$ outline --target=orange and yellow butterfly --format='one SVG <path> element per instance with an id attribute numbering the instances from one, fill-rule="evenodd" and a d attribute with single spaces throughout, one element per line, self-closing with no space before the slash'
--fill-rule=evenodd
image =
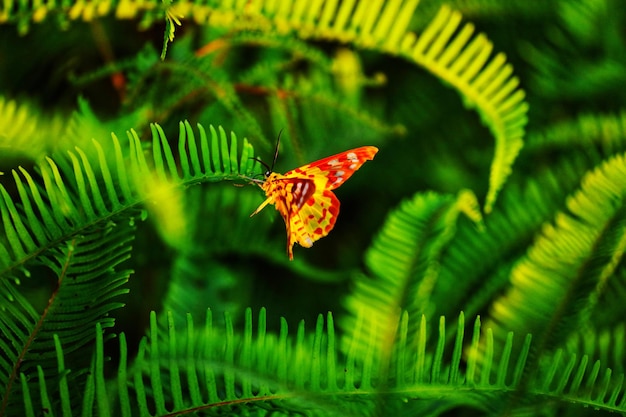
<path id="1" fill-rule="evenodd" d="M 267 198 L 250 216 L 251 218 L 269 204 L 274 204 L 285 221 L 287 233 L 287 252 L 290 260 L 293 260 L 293 246 L 296 242 L 301 246 L 308 248 L 312 246 L 315 241 L 327 235 L 333 229 L 339 212 L 340 202 L 332 191 L 343 183 L 368 160 L 372 160 L 379 149 L 372 146 L 363 146 L 330 156 L 292 170 L 282 175 L 278 173 L 272 172 L 273 165 L 269 167 L 261 161 L 268 169 L 264 176 L 264 180 L 254 180 L 265 192 Z M 278 156 L 278 144 L 273 161 Z"/>

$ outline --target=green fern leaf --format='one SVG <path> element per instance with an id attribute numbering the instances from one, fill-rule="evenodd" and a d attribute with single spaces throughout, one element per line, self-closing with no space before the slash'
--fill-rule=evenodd
<path id="1" fill-rule="evenodd" d="M 569 352 L 575 353 L 579 356 L 587 355 L 591 361 L 599 360 L 603 365 L 612 369 L 616 375 L 623 374 L 626 366 L 621 360 L 626 352 L 626 323 L 621 322 L 619 323 L 610 323 L 608 328 L 599 330 L 589 326 L 582 328 L 569 337 L 565 345 L 564 349 Z"/>
<path id="2" fill-rule="evenodd" d="M 592 151 L 595 147 L 600 146 L 605 157 L 609 156 L 626 148 L 626 111 L 623 110 L 615 114 L 582 114 L 571 120 L 567 120 L 553 124 L 546 130 L 528 134 L 525 146 L 525 151 L 530 152 L 531 156 L 539 152 L 568 150 L 573 146 L 582 147 L 587 151 Z"/>
<path id="3" fill-rule="evenodd" d="M 113 319 L 107 316 L 110 311 L 123 306 L 119 297 L 129 291 L 124 286 L 130 275 L 130 270 L 118 270 L 118 266 L 130 257 L 131 227 L 116 226 L 111 223 L 108 227 L 97 227 L 92 230 L 86 230 L 67 244 L 64 251 L 62 245 L 58 245 L 45 256 L 41 256 L 37 259 L 56 279 L 55 287 L 42 311 L 37 311 L 27 299 L 17 291 L 14 283 L 7 278 L 0 280 L 3 336 L 7 341 L 2 359 L 0 379 L 4 390 L 1 414 L 18 416 L 19 405 L 15 403 L 18 386 L 16 382 L 19 375 L 25 375 L 27 379 L 36 378 L 38 372 L 48 373 L 57 366 L 57 356 L 54 349 L 55 337 L 62 341 L 66 357 L 72 357 L 72 363 L 88 365 L 81 351 L 90 344 L 93 337 L 93 325 L 99 322 L 103 328 L 113 327 Z M 76 383 L 82 372 L 76 372 L 68 377 L 68 384 Z M 44 269 L 38 268 L 38 276 L 26 279 L 42 278 Z M 57 395 L 50 395 L 56 402 Z"/>
<path id="4" fill-rule="evenodd" d="M 426 194 L 418 194 L 411 200 L 405 202 L 395 211 L 390 214 L 383 228 L 366 254 L 365 261 L 373 276 L 368 278 L 364 277 L 356 277 L 353 293 L 343 302 L 350 313 L 341 324 L 346 333 L 344 349 L 356 349 L 356 354 L 363 356 L 373 345 L 377 354 L 383 354 L 390 351 L 396 329 L 393 323 L 398 323 L 400 311 L 407 311 L 412 316 L 417 317 L 423 314 L 430 316 L 434 308 L 431 304 L 430 295 L 437 282 L 438 274 L 438 263 L 442 252 L 454 235 L 458 216 L 463 211 L 476 221 L 480 221 L 480 215 L 474 195 L 467 191 L 459 194 L 457 198 L 448 195 Z M 356 325 L 359 318 L 365 321 Z M 372 341 L 375 333 L 379 339 Z M 358 334 L 361 339 L 354 339 Z"/>
<path id="5" fill-rule="evenodd" d="M 551 219 L 555 212 L 561 209 L 565 198 L 579 186 L 581 173 L 589 166 L 586 158 L 568 158 L 559 163 L 555 163 L 531 179 L 524 178 L 522 184 L 516 178 L 503 192 L 494 211 L 485 221 L 485 229 L 479 232 L 472 224 L 460 221 L 454 238 L 450 243 L 441 258 L 438 285 L 433 289 L 432 302 L 437 306 L 436 315 L 452 316 L 461 304 L 466 314 L 474 316 L 484 311 L 508 286 L 510 270 L 527 249 L 541 229 L 541 225 Z"/>
<path id="6" fill-rule="evenodd" d="M 491 58 L 493 44 L 482 34 L 473 37 L 475 27 L 471 24 L 461 25 L 461 14 L 444 5 L 431 22 L 419 36 L 407 30 L 418 3 L 418 0 L 379 2 L 355 1 L 339 2 L 335 0 L 320 2 L 284 1 L 279 6 L 273 1 L 262 0 L 243 5 L 239 3 L 201 4 L 191 1 L 164 4 L 156 1 L 139 4 L 124 2 L 100 9 L 92 4 L 76 3 L 69 11 L 61 9 L 71 20 L 81 18 L 89 20 L 116 10 L 118 18 L 130 18 L 142 12 L 146 24 L 151 24 L 157 16 L 167 16 L 168 28 L 172 27 L 172 16 L 188 16 L 200 24 L 206 24 L 213 28 L 222 27 L 235 32 L 254 30 L 279 36 L 329 40 L 349 43 L 363 50 L 372 50 L 401 57 L 423 67 L 447 85 L 454 88 L 468 107 L 475 108 L 495 139 L 495 149 L 490 171 L 489 186 L 484 206 L 486 213 L 490 212 L 500 190 L 511 172 L 511 167 L 523 144 L 527 107 L 518 79 L 512 75 L 513 71 L 504 54 L 500 53 Z M 213 65 L 211 71 L 203 71 L 195 88 L 201 85 L 212 90 L 215 97 L 232 113 L 244 117 L 258 138 L 265 138 L 256 120 L 239 101 L 231 82 L 218 79 L 224 75 Z M 26 22 L 35 12 L 23 6 L 25 14 L 19 16 L 20 21 Z M 197 72 L 190 72 L 182 89 L 192 85 L 188 80 L 198 78 Z M 10 7 L 6 14 L 13 17 L 15 11 Z M 211 60 L 201 61 L 201 65 L 212 64 Z"/>
<path id="7" fill-rule="evenodd" d="M 515 345 L 513 333 L 509 333 L 501 356 L 494 351 L 494 333 L 477 319 L 470 334 L 465 334 L 466 323 L 462 313 L 457 320 L 458 325 L 448 329 L 444 317 L 431 323 L 422 316 L 414 326 L 405 311 L 394 327 L 398 329 L 390 356 L 386 362 L 371 349 L 364 358 L 349 351 L 345 357 L 338 354 L 332 315 L 325 321 L 319 317 L 312 332 L 306 332 L 303 321 L 291 335 L 283 318 L 278 335 L 267 331 L 265 311 L 261 310 L 256 323 L 247 309 L 243 329 L 237 330 L 228 314 L 223 326 L 216 326 L 210 310 L 203 325 L 196 327 L 190 315 L 181 329 L 168 314 L 159 323 L 152 312 L 148 337 L 141 342 L 133 365 L 128 364 L 128 354 L 124 336 L 120 335 L 120 361 L 117 373 L 108 383 L 103 377 L 105 370 L 102 328 L 96 324 L 95 347 L 90 374 L 85 376 L 84 391 L 60 389 L 60 401 L 52 401 L 53 381 L 58 372 L 62 387 L 69 370 L 63 364 L 63 351 L 60 343 L 55 344 L 58 369 L 45 373 L 40 368 L 37 381 L 27 384 L 23 377 L 23 407 L 30 416 L 42 403 L 53 415 L 61 414 L 65 403 L 80 407 L 83 415 L 97 414 L 128 416 L 150 416 L 187 413 L 252 415 L 361 416 L 371 415 L 382 409 L 393 415 L 439 414 L 457 407 L 485 410 L 485 402 L 489 401 L 489 410 L 496 413 L 529 408 L 526 404 L 517 404 L 516 390 L 523 389 L 538 410 L 549 401 L 580 408 L 589 406 L 610 411 L 625 412 L 623 377 L 615 377 L 597 361 L 590 368 L 588 358 L 569 355 L 561 351 L 540 358 L 541 368 L 528 368 L 527 360 L 530 350 L 530 337 L 526 337 L 521 345 Z M 485 345 L 489 354 L 480 364 L 469 352 Z M 448 332 L 456 335 L 449 349 L 445 345 L 445 336 Z M 522 386 L 522 376 L 531 373 L 527 385 Z M 493 373 L 480 371 L 494 369 Z"/>
<path id="8" fill-rule="evenodd" d="M 541 349 L 553 349 L 563 344 L 568 333 L 574 330 L 581 319 L 585 319 L 596 306 L 598 298 L 611 278 L 624 252 L 626 223 L 624 219 L 623 203 L 626 180 L 626 156 L 619 155 L 608 160 L 584 178 L 580 189 L 567 200 L 568 212 L 557 213 L 553 224 L 545 224 L 541 235 L 523 258 L 516 264 L 511 272 L 511 288 L 492 304 L 489 326 L 494 328 L 494 334 L 501 339 L 504 329 L 533 333 Z"/>
<path id="9" fill-rule="evenodd" d="M 182 162 L 183 172 L 179 174 L 173 162 L 166 167 L 163 161 L 174 161 L 174 156 L 161 129 L 154 127 L 152 160 L 149 164 L 137 135 L 130 131 L 128 151 L 123 151 L 121 144 L 114 135 L 108 146 L 94 140 L 91 150 L 76 149 L 43 161 L 34 176 L 23 168 L 12 172 L 20 202 L 15 202 L 4 186 L 0 184 L 0 213 L 2 218 L 3 238 L 0 242 L 0 308 L 5 312 L 1 319 L 2 337 L 0 345 L 7 350 L 0 363 L 0 382 L 5 389 L 0 413 L 14 414 L 16 379 L 23 374 L 27 380 L 41 373 L 45 374 L 56 365 L 53 336 L 58 336 L 67 354 L 78 360 L 71 362 L 79 364 L 84 357 L 78 352 L 91 342 L 93 325 L 98 322 L 104 328 L 112 327 L 113 321 L 107 314 L 121 306 L 118 297 L 128 291 L 124 286 L 131 272 L 117 269 L 128 258 L 135 216 L 139 216 L 138 205 L 156 195 L 151 178 L 161 178 L 171 187 L 181 187 L 199 182 L 241 179 L 240 169 L 249 174 L 256 167 L 251 146 L 244 140 L 240 161 L 236 137 L 229 143 L 223 130 L 218 134 L 212 127 L 210 140 L 200 126 L 200 140 L 196 141 L 190 126 L 181 124 L 177 159 Z M 56 284 L 45 305 L 38 307 L 17 290 L 24 271 L 39 285 L 48 275 L 54 277 Z M 78 369 L 68 380 L 72 383 L 82 374 Z"/>

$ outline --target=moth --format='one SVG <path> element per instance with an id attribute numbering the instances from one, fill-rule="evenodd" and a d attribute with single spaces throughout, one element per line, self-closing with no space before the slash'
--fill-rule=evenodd
<path id="1" fill-rule="evenodd" d="M 345 151 L 319 160 L 281 174 L 272 171 L 275 162 L 278 155 L 278 144 L 277 144 L 273 163 L 271 167 L 259 160 L 267 169 L 262 180 L 254 180 L 265 192 L 267 198 L 260 205 L 250 216 L 254 216 L 269 204 L 274 205 L 283 218 L 286 226 L 287 236 L 287 252 L 290 260 L 293 260 L 293 246 L 296 242 L 301 246 L 307 248 L 311 247 L 315 241 L 329 234 L 336 222 L 340 207 L 340 203 L 333 191 L 341 185 L 368 160 L 372 160 L 379 150 L 373 146 L 365 146 Z"/>

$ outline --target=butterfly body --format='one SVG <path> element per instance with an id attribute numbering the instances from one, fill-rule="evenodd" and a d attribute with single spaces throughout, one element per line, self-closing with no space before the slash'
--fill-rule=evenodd
<path id="1" fill-rule="evenodd" d="M 296 242 L 303 247 L 311 247 L 315 241 L 327 235 L 333 229 L 339 212 L 340 202 L 332 191 L 343 183 L 368 160 L 372 160 L 378 149 L 372 146 L 365 146 L 336 154 L 281 174 L 269 171 L 265 174 L 265 180 L 259 184 L 264 191 L 267 198 L 252 214 L 253 216 L 268 204 L 273 204 L 284 219 L 287 231 L 287 251 L 291 261 L 293 258 L 293 246 Z"/>

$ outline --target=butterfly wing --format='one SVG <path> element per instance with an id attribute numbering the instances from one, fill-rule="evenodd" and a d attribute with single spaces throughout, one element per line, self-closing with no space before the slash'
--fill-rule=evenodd
<path id="1" fill-rule="evenodd" d="M 294 176 L 316 180 L 316 184 L 320 184 L 321 187 L 331 190 L 337 188 L 343 183 L 368 160 L 372 160 L 378 151 L 377 147 L 369 146 L 363 146 L 321 159 L 310 164 L 295 169 L 286 173 L 285 177 Z M 325 179 L 322 184 L 321 178 Z"/>
<path id="2" fill-rule="evenodd" d="M 307 248 L 312 246 L 315 241 L 327 235 L 334 227 L 340 207 L 340 202 L 332 191 L 344 182 L 368 160 L 371 160 L 378 151 L 374 146 L 365 146 L 340 153 L 292 170 L 283 175 L 275 173 L 271 173 L 262 186 L 267 198 L 252 215 L 257 214 L 266 204 L 275 204 L 276 208 L 284 219 L 287 231 L 287 250 L 290 260 L 293 260 L 293 246 L 296 242 L 300 245 Z"/>
<path id="3" fill-rule="evenodd" d="M 307 219 L 303 219 L 301 211 L 308 201 L 313 199 L 315 192 L 315 182 L 311 179 L 291 177 L 275 173 L 272 173 L 262 186 L 265 191 L 268 198 L 261 205 L 253 214 L 254 215 L 267 204 L 274 204 L 276 208 L 283 218 L 287 229 L 287 251 L 291 261 L 293 258 L 293 246 L 296 241 L 303 247 L 311 247 L 315 239 L 313 234 L 309 232 Z"/>
<path id="4" fill-rule="evenodd" d="M 315 194 L 308 200 L 297 213 L 308 234 L 307 242 L 311 242 L 309 246 L 306 246 L 299 242 L 303 246 L 308 247 L 312 246 L 313 242 L 329 234 L 336 222 L 340 207 L 340 203 L 335 194 L 329 189 L 317 190 Z"/>

